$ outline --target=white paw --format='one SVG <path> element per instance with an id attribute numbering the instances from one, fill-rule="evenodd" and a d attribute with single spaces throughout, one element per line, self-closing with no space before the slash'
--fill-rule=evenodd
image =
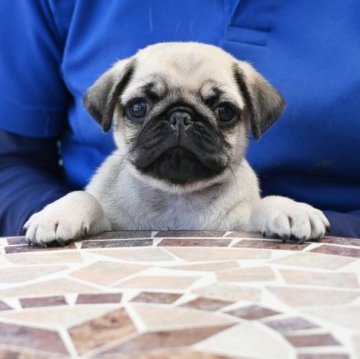
<path id="1" fill-rule="evenodd" d="M 262 199 L 255 205 L 252 211 L 250 219 L 250 230 L 260 232 L 267 237 L 280 237 L 285 241 L 289 239 L 294 239 L 301 243 L 309 239 L 314 239 L 318 240 L 325 235 L 329 228 L 329 222 L 323 213 L 319 210 L 307 204 L 294 201 L 286 197 L 270 196 Z"/>
<path id="2" fill-rule="evenodd" d="M 102 224 L 103 212 L 102 207 L 94 197 L 85 192 L 79 191 L 73 192 L 48 205 L 41 211 L 31 216 L 29 220 L 25 223 L 24 228 L 26 231 L 26 237 L 30 245 L 37 245 L 45 247 L 47 243 L 56 242 L 61 245 L 93 232 L 98 227 Z"/>

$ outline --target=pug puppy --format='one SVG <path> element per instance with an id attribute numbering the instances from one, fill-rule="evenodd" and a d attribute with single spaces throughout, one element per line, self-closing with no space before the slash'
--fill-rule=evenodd
<path id="1" fill-rule="evenodd" d="M 84 191 L 75 191 L 50 204 L 30 218 L 25 225 L 27 240 L 32 244 L 43 245 L 55 241 L 61 244 L 85 236 L 113 230 L 214 230 L 262 232 L 266 236 L 276 236 L 285 240 L 294 239 L 301 243 L 308 239 L 320 239 L 330 225 L 323 213 L 309 205 L 278 196 L 260 197 L 258 179 L 244 157 L 250 132 L 257 140 L 274 122 L 284 110 L 284 100 L 277 90 L 249 64 L 238 60 L 221 49 L 213 46 L 197 43 L 161 43 L 144 48 L 132 57 L 117 62 L 90 87 L 84 98 L 84 106 L 106 133 L 112 127 L 117 150 L 105 160 Z"/>

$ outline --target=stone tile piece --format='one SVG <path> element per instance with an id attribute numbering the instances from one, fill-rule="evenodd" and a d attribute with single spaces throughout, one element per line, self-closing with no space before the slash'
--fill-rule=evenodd
<path id="1" fill-rule="evenodd" d="M 196 345 L 197 349 L 225 355 L 257 359 L 290 359 L 294 358 L 294 354 L 293 349 L 290 344 L 280 338 L 276 333 L 254 321 L 250 322 L 245 321 L 198 344 Z"/>
<path id="2" fill-rule="evenodd" d="M 51 266 L 47 266 L 38 266 L 26 267 L 26 270 L 17 267 L 5 268 L 0 269 L 0 283 L 20 283 L 35 279 L 49 274 L 56 273 L 69 269 L 69 266 L 57 266 L 55 265 Z"/>
<path id="3" fill-rule="evenodd" d="M 26 236 L 21 236 L 17 237 L 8 237 L 7 240 L 8 245 L 27 245 L 28 243 L 25 237 Z"/>
<path id="4" fill-rule="evenodd" d="M 360 240 L 358 239 L 345 237 L 328 237 L 326 236 L 321 239 L 321 241 L 322 243 L 337 244 L 343 245 L 360 246 Z"/>
<path id="5" fill-rule="evenodd" d="M 355 355 L 355 359 L 360 359 L 360 333 L 355 334 L 357 335 L 353 335 L 352 340 L 353 347 Z"/>
<path id="6" fill-rule="evenodd" d="M 45 351 L 49 353 L 67 354 L 67 350 L 59 335 L 56 331 L 42 329 L 17 325 L 8 323 L 0 323 L 0 344 L 15 347 L 32 349 Z"/>
<path id="7" fill-rule="evenodd" d="M 200 327 L 224 325 L 235 323 L 236 321 L 223 314 L 189 308 L 179 307 L 172 307 L 167 305 L 151 304 L 133 304 L 133 308 L 138 314 L 147 330 L 151 331 L 180 329 Z"/>
<path id="8" fill-rule="evenodd" d="M 186 303 L 182 304 L 181 307 L 184 307 L 197 309 L 209 311 L 216 311 L 226 306 L 233 304 L 233 302 L 232 301 L 228 301 L 213 299 L 203 297 L 199 297 L 195 299 Z"/>
<path id="9" fill-rule="evenodd" d="M 67 303 L 64 297 L 65 296 L 58 295 L 60 296 L 41 297 L 25 298 L 21 298 L 20 301 L 22 307 L 24 308 L 41 307 L 56 306 L 63 305 L 67 305 Z"/>
<path id="10" fill-rule="evenodd" d="M 332 335 L 328 334 L 312 334 L 308 335 L 289 335 L 285 336 L 285 339 L 290 342 L 293 346 L 298 348 L 305 347 L 312 347 L 333 346 L 337 346 L 341 345 Z"/>
<path id="11" fill-rule="evenodd" d="M 20 286 L 19 287 L 0 290 L 0 297 L 31 297 L 35 295 L 43 296 L 50 295 L 61 295 L 67 293 L 90 293 L 99 291 L 99 289 L 78 282 L 68 278 L 56 278 L 58 279 L 49 280 L 26 285 Z"/>
<path id="12" fill-rule="evenodd" d="M 133 239 L 129 240 L 123 239 L 117 239 L 115 240 L 87 240 L 82 242 L 81 249 L 105 248 L 128 247 L 133 247 L 152 246 L 154 240 L 150 239 Z"/>
<path id="13" fill-rule="evenodd" d="M 183 270 L 196 271 L 205 271 L 214 272 L 222 270 L 235 268 L 239 268 L 239 265 L 237 261 L 225 261 L 221 262 L 212 262 L 208 263 L 190 264 L 180 265 L 168 266 L 167 269 Z"/>
<path id="14" fill-rule="evenodd" d="M 304 271 L 297 270 L 279 269 L 280 273 L 288 284 L 304 285 L 309 286 L 320 286 L 340 288 L 359 288 L 359 283 L 356 274 L 354 273 L 336 272 L 338 273 L 330 272 L 326 272 Z"/>
<path id="15" fill-rule="evenodd" d="M 219 282 L 252 282 L 275 281 L 275 276 L 273 270 L 268 266 L 263 266 L 261 267 L 254 267 L 234 269 L 217 272 L 217 277 Z"/>
<path id="16" fill-rule="evenodd" d="M 104 286 L 109 286 L 136 273 L 140 272 L 148 268 L 148 266 L 130 264 L 111 261 L 98 261 L 71 273 L 72 277 L 87 281 L 88 282 L 93 283 Z"/>
<path id="17" fill-rule="evenodd" d="M 300 251 L 310 245 L 310 243 L 305 243 L 300 245 L 295 242 L 282 243 L 282 241 L 280 240 L 266 240 L 252 239 L 254 240 L 248 239 L 244 239 L 239 242 L 232 247 L 235 248 L 257 248 L 274 249 L 287 250 L 296 251 Z"/>
<path id="18" fill-rule="evenodd" d="M 264 318 L 280 314 L 280 312 L 275 311 L 268 308 L 263 307 L 259 305 L 248 305 L 250 306 L 241 307 L 230 311 L 226 311 L 226 313 L 234 316 L 248 320 L 255 320 Z"/>
<path id="19" fill-rule="evenodd" d="M 344 353 L 345 354 L 339 353 L 333 353 L 330 352 L 326 353 L 306 353 L 298 354 L 297 359 L 350 359 L 350 356 Z"/>
<path id="20" fill-rule="evenodd" d="M 196 247 L 191 249 L 178 247 L 168 247 L 167 250 L 179 258 L 191 262 L 206 262 L 213 261 L 236 260 L 245 260 L 268 259 L 271 257 L 271 250 L 264 249 L 220 248 L 202 248 Z"/>
<path id="21" fill-rule="evenodd" d="M 125 310 L 121 308 L 110 312 L 102 316 L 73 327 L 68 330 L 78 354 L 83 354 L 104 345 L 120 339 L 132 333 L 136 333 L 136 328 Z"/>
<path id="22" fill-rule="evenodd" d="M 122 293 L 100 293 L 96 294 L 79 294 L 76 300 L 76 304 L 97 304 L 114 303 L 118 303 L 121 301 L 122 297 Z"/>
<path id="23" fill-rule="evenodd" d="M 298 252 L 282 258 L 271 261 L 272 264 L 277 264 L 291 266 L 297 266 L 301 267 L 322 269 L 331 270 L 336 270 L 341 268 L 354 262 L 355 261 L 353 258 L 337 256 L 332 256 L 321 254 L 309 252 Z"/>
<path id="24" fill-rule="evenodd" d="M 125 262 L 161 262 L 174 262 L 174 258 L 162 248 L 156 247 L 141 247 L 137 248 L 118 248 L 108 249 L 89 251 L 87 252 L 91 253 L 104 256 L 113 258 Z"/>
<path id="25" fill-rule="evenodd" d="M 23 349 L 17 349 L 13 348 L 11 349 L 5 348 L 0 348 L 0 359 L 49 359 L 49 353 L 45 353 L 40 351 L 35 350 Z M 51 353 L 51 358 L 54 359 L 60 359 L 64 358 L 65 359 L 64 355 Z"/>
<path id="26" fill-rule="evenodd" d="M 73 251 L 44 251 L 40 252 L 34 252 L 29 255 L 26 253 L 20 253 L 5 255 L 5 258 L 10 262 L 14 264 L 23 265 L 27 265 L 42 264 L 40 265 L 49 264 L 62 264 L 81 263 L 82 261 L 81 255 L 77 252 Z"/>
<path id="27" fill-rule="evenodd" d="M 57 244 L 48 244 L 46 249 L 45 247 L 45 249 L 39 246 L 30 246 L 27 244 L 23 245 L 11 246 L 4 247 L 5 251 L 6 254 L 19 253 L 37 252 L 52 251 L 59 251 L 64 250 L 64 247 L 62 247 Z M 67 244 L 66 247 L 67 250 L 72 249 L 76 249 L 74 242 Z"/>
<path id="28" fill-rule="evenodd" d="M 352 302 L 360 296 L 360 291 L 341 290 L 300 287 L 283 287 L 267 286 L 266 289 L 274 295 L 284 303 L 292 307 L 301 307 L 322 306 L 331 305 L 348 304 Z"/>
<path id="29" fill-rule="evenodd" d="M 264 322 L 264 324 L 277 331 L 283 333 L 301 330 L 318 328 L 318 326 L 314 323 L 313 323 L 306 319 L 301 317 L 297 317 L 293 317 L 280 319 L 275 319 L 268 321 Z"/>
<path id="30" fill-rule="evenodd" d="M 204 339 L 214 335 L 230 327 L 228 326 L 212 326 L 214 327 L 193 328 L 165 331 L 160 331 L 140 334 L 140 335 L 128 341 L 114 347 L 106 352 L 107 354 L 114 353 L 130 353 L 145 352 L 156 349 L 175 348 L 179 347 L 179 348 L 192 345 Z"/>
<path id="31" fill-rule="evenodd" d="M 234 232 L 229 232 L 225 235 L 226 239 L 227 237 L 234 238 L 256 238 L 261 239 L 263 238 L 261 233 L 253 232 L 248 232 L 236 231 L 232 231 Z"/>
<path id="32" fill-rule="evenodd" d="M 336 255 L 346 257 L 350 257 L 359 258 L 360 256 L 360 248 L 351 248 L 342 246 L 332 245 L 322 245 L 320 246 L 315 248 L 310 251 L 314 253 L 319 253 L 332 255 Z"/>
<path id="33" fill-rule="evenodd" d="M 178 230 L 180 231 L 161 231 L 157 233 L 155 237 L 159 237 L 168 238 L 174 237 L 193 238 L 211 238 L 216 237 L 221 238 L 227 233 L 223 231 L 184 231 Z"/>
<path id="34" fill-rule="evenodd" d="M 13 309 L 14 308 L 12 308 L 7 304 L 4 302 L 0 300 L 0 311 L 5 311 Z"/>
<path id="35" fill-rule="evenodd" d="M 242 357 L 232 357 L 214 354 L 204 352 L 187 350 L 179 350 L 175 349 L 165 350 L 159 349 L 161 350 L 154 350 L 143 352 L 136 352 L 136 358 L 133 353 L 124 354 L 116 353 L 116 359 L 178 359 L 249 359 Z M 112 358 L 115 359 L 114 354 L 104 354 L 102 355 L 96 356 L 97 358 L 108 359 Z M 36 359 L 35 357 L 30 359 Z"/>
<path id="36" fill-rule="evenodd" d="M 338 306 L 321 307 L 311 308 L 305 308 L 301 311 L 310 315 L 320 319 L 344 328 L 349 330 L 353 330 L 360 331 L 360 305 L 346 306 L 340 305 Z"/>
<path id="37" fill-rule="evenodd" d="M 153 292 L 142 292 L 139 294 L 130 301 L 134 302 L 151 303 L 170 304 L 174 302 L 182 296 L 182 293 L 173 293 Z"/>
<path id="38" fill-rule="evenodd" d="M 112 239 L 124 239 L 137 238 L 135 239 L 150 238 L 151 236 L 151 231 L 113 231 L 111 232 L 104 232 L 100 234 L 92 236 L 87 237 L 84 241 L 89 240 L 98 240 L 103 239 L 107 240 Z"/>
<path id="39" fill-rule="evenodd" d="M 215 283 L 217 284 L 212 284 L 202 287 L 194 289 L 191 292 L 197 295 L 220 300 L 231 301 L 247 301 L 258 302 L 261 297 L 261 289 L 252 287 L 239 287 L 239 286 L 226 283 Z"/>
<path id="40" fill-rule="evenodd" d="M 167 238 L 169 239 L 164 239 L 157 245 L 160 246 L 164 246 L 187 247 L 226 247 L 230 244 L 231 240 L 229 239 L 215 239 L 201 238 L 191 239 L 185 238 L 179 239 Z"/>
<path id="41" fill-rule="evenodd" d="M 129 289 L 131 288 L 135 289 L 162 290 L 184 290 L 191 286 L 199 277 L 175 276 L 139 276 L 141 275 L 125 280 L 114 286 L 117 288 L 125 288 Z"/>

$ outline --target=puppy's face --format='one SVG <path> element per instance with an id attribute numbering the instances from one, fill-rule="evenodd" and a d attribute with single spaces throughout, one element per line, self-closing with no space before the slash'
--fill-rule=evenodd
<path id="1" fill-rule="evenodd" d="M 196 43 L 164 43 L 150 46 L 139 52 L 133 57 L 116 63 L 111 69 L 99 78 L 86 94 L 84 103 L 91 115 L 108 131 L 114 119 L 114 134 L 116 142 L 125 159 L 140 177 L 157 179 L 162 185 L 187 187 L 201 184 L 206 185 L 220 176 L 225 176 L 241 162 L 247 143 L 248 134 L 251 128 L 256 139 L 275 121 L 282 111 L 284 103 L 278 92 L 248 64 L 237 60 L 222 50 L 213 46 Z"/>

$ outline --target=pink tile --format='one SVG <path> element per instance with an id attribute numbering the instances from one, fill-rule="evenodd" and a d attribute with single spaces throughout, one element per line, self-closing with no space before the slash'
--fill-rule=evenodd
<path id="1" fill-rule="evenodd" d="M 264 318 L 280 314 L 282 313 L 260 306 L 261 305 L 251 305 L 249 306 L 243 307 L 228 311 L 226 313 L 237 317 L 249 320 L 255 320 Z"/>
<path id="2" fill-rule="evenodd" d="M 341 345 L 332 335 L 328 334 L 313 334 L 309 335 L 289 335 L 285 336 L 285 339 L 289 341 L 294 347 L 312 347 L 333 346 L 337 346 Z"/>
<path id="3" fill-rule="evenodd" d="M 52 296 L 48 297 L 41 297 L 25 298 L 21 298 L 20 301 L 22 308 L 41 307 L 54 306 L 63 305 L 67 305 L 67 303 L 64 297 L 65 296 Z"/>

